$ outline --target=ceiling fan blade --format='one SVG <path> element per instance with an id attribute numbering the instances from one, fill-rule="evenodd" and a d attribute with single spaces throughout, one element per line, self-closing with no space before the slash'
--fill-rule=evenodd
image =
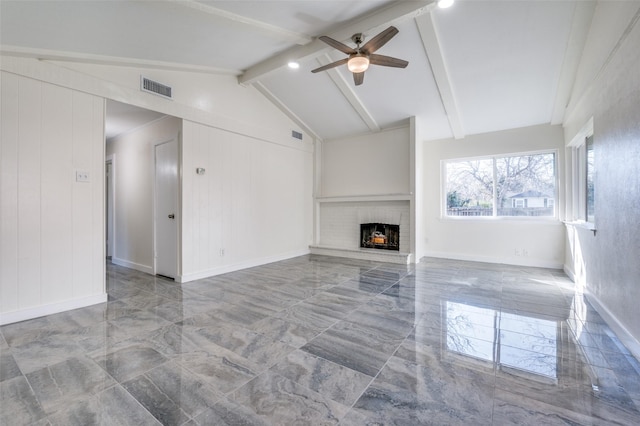
<path id="1" fill-rule="evenodd" d="M 313 73 L 315 73 L 327 70 L 347 63 L 349 59 L 350 58 L 345 58 L 340 60 L 339 60 L 329 64 L 322 66 L 311 71 Z"/>
<path id="2" fill-rule="evenodd" d="M 390 67 L 406 68 L 408 64 L 408 61 L 388 56 L 375 54 L 370 54 L 369 59 L 371 64 Z"/>
<path id="3" fill-rule="evenodd" d="M 362 84 L 364 79 L 364 72 L 360 72 L 362 73 L 353 73 L 355 85 L 357 86 Z"/>
<path id="4" fill-rule="evenodd" d="M 357 52 L 352 48 L 338 41 L 327 36 L 320 36 L 319 39 L 329 45 L 342 52 L 346 54 L 353 54 Z"/>
<path id="5" fill-rule="evenodd" d="M 399 32 L 397 28 L 393 26 L 391 26 L 374 37 L 365 44 L 361 49 L 362 52 L 366 54 L 371 54 L 380 48 L 384 45 Z"/>

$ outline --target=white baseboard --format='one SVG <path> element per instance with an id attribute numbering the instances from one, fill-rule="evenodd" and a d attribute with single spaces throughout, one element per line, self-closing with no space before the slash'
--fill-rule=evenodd
<path id="1" fill-rule="evenodd" d="M 111 262 L 114 264 L 132 269 L 136 270 L 153 275 L 153 267 L 132 262 L 122 259 L 116 257 L 112 257 Z"/>
<path id="2" fill-rule="evenodd" d="M 527 257 L 495 257 L 491 256 L 469 255 L 453 253 L 433 252 L 424 252 L 423 257 L 430 257 L 477 262 L 512 265 L 519 266 L 536 267 L 552 269 L 563 269 L 564 264 L 548 260 L 538 259 Z"/>
<path id="3" fill-rule="evenodd" d="M 181 275 L 175 278 L 176 282 L 183 283 L 226 273 L 258 266 L 284 260 L 309 254 L 311 252 L 307 249 L 282 254 L 255 259 L 248 260 L 228 265 L 223 265 L 219 267 Z"/>
<path id="4" fill-rule="evenodd" d="M 563 267 L 563 269 L 566 275 L 575 283 L 576 279 L 574 270 L 570 266 L 570 265 L 565 264 Z"/>
<path id="5" fill-rule="evenodd" d="M 10 312 L 0 314 L 0 325 L 3 325 L 18 322 L 71 310 L 85 307 L 101 303 L 107 302 L 107 293 L 102 293 L 100 294 L 73 299 L 60 302 L 32 307 Z"/>
<path id="6" fill-rule="evenodd" d="M 587 299 L 615 334 L 625 346 L 633 355 L 638 360 L 640 360 L 640 343 L 626 328 L 608 308 L 593 294 L 587 291 L 585 294 Z"/>

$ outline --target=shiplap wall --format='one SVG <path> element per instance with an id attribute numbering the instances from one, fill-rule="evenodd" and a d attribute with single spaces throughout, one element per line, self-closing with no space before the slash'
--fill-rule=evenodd
<path id="1" fill-rule="evenodd" d="M 1 90 L 0 189 L 0 323 L 6 323 L 105 301 L 103 235 L 104 195 L 104 102 L 102 98 L 5 72 L 0 73 Z M 89 183 L 76 182 L 76 171 L 89 172 Z"/>
<path id="2" fill-rule="evenodd" d="M 313 153 L 311 143 L 271 143 L 243 135 L 184 120 L 183 125 L 182 247 L 183 253 L 182 280 L 187 281 L 307 253 L 312 239 L 312 201 Z M 196 168 L 205 168 L 205 174 L 196 174 Z"/>

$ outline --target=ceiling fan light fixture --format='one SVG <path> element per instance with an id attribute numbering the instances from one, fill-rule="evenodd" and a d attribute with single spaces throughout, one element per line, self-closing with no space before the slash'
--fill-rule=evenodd
<path id="1" fill-rule="evenodd" d="M 362 73 L 368 69 L 370 63 L 369 58 L 365 55 L 358 53 L 350 58 L 347 63 L 348 70 L 354 73 Z"/>
<path id="2" fill-rule="evenodd" d="M 447 8 L 452 6 L 454 2 L 454 0 L 438 0 L 437 3 L 438 7 L 441 8 Z"/>
<path id="3" fill-rule="evenodd" d="M 300 68 L 300 64 L 298 62 L 294 61 L 289 61 L 288 64 L 287 64 L 290 69 L 298 69 Z"/>

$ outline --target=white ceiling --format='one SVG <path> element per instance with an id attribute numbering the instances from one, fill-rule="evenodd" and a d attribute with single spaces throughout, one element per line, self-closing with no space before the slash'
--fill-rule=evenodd
<path id="1" fill-rule="evenodd" d="M 240 83 L 253 85 L 283 109 L 293 112 L 300 127 L 326 140 L 392 127 L 415 115 L 426 139 L 440 139 L 546 123 L 561 123 L 594 6 L 592 1 L 502 1 L 458 0 L 450 9 L 437 9 L 432 1 L 366 1 L 324 0 L 198 1 L 194 0 L 108 1 L 25 1 L 1 0 L 0 5 L 0 47 L 4 53 L 87 62 L 153 66 L 204 72 L 237 75 Z M 392 24 L 401 32 L 376 53 L 409 60 L 407 69 L 372 66 L 365 74 L 364 84 L 356 87 L 345 66 L 313 75 L 309 70 L 345 56 L 315 38 L 325 34 L 351 45 L 350 36 L 361 31 L 368 39 Z M 118 119 L 125 128 L 127 114 L 121 106 L 109 104 L 109 122 Z M 130 126 L 157 117 L 134 110 Z M 301 68 L 293 71 L 285 65 L 291 59 L 299 60 Z"/>

